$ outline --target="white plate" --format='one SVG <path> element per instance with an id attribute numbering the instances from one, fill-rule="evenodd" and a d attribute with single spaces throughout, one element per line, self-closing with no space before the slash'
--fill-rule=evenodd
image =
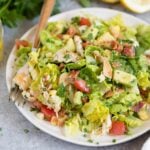
<path id="1" fill-rule="evenodd" d="M 53 136 L 58 138 L 75 144 L 87 146 L 96 146 L 94 147 L 101 146 L 105 146 L 112 145 L 125 142 L 135 138 L 143 134 L 149 130 L 150 130 L 150 120 L 146 122 L 140 127 L 137 128 L 133 130 L 133 134 L 129 136 L 125 135 L 121 136 L 100 136 L 96 139 L 99 143 L 100 144 L 93 143 L 89 143 L 83 136 L 73 137 L 75 138 L 66 137 L 63 135 L 62 130 L 58 127 L 53 126 L 48 122 L 43 120 L 39 120 L 29 109 L 29 105 L 25 105 L 24 107 L 18 106 L 16 105 L 19 110 L 30 122 L 43 131 Z M 118 14 L 122 14 L 124 20 L 127 25 L 130 26 L 140 24 L 147 24 L 147 23 L 130 15 L 121 12 L 108 9 L 98 8 L 88 8 L 84 9 L 79 9 L 62 13 L 58 15 L 54 16 L 49 19 L 49 21 L 54 21 L 67 19 L 66 20 L 78 15 L 82 16 L 84 14 L 89 14 L 100 17 L 100 18 L 104 19 L 108 19 Z M 15 53 L 15 49 L 14 47 L 8 59 L 6 71 L 6 79 L 8 90 L 10 90 L 11 85 L 11 81 L 14 74 L 13 63 L 14 65 Z M 25 33 L 22 37 L 22 39 L 30 39 L 30 42 L 33 38 L 33 36 L 35 32 L 35 27 L 33 27 Z M 113 139 L 116 139 L 117 142 L 115 143 L 112 142 Z"/>

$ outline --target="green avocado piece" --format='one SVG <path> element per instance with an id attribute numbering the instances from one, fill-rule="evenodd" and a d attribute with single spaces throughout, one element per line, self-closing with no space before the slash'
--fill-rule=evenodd
<path id="1" fill-rule="evenodd" d="M 114 73 L 114 74 L 113 78 L 116 83 L 118 83 L 128 86 L 132 86 L 135 84 L 132 84 L 136 81 L 136 77 L 133 75 L 123 71 L 119 70 L 115 70 Z"/>

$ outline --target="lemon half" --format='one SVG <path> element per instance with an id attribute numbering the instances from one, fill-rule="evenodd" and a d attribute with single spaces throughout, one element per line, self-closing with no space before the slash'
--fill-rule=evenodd
<path id="1" fill-rule="evenodd" d="M 150 0 L 120 0 L 123 5 L 128 9 L 136 13 L 142 13 L 146 12 L 150 10 Z"/>

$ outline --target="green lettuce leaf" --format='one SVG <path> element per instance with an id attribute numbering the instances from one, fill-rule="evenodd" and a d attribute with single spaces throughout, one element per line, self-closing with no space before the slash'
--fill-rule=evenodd
<path id="1" fill-rule="evenodd" d="M 31 48 L 29 47 L 19 47 L 21 48 L 17 50 L 16 53 L 17 58 L 15 62 L 15 65 L 17 68 L 18 69 L 25 65 L 25 64 L 27 61 L 29 57 L 29 53 L 31 52 Z"/>
<path id="2" fill-rule="evenodd" d="M 150 88 L 150 74 L 147 72 L 139 71 L 137 75 L 138 86 L 139 85 L 143 90 L 147 90 L 145 89 Z"/>
<path id="3" fill-rule="evenodd" d="M 141 51 L 142 54 L 145 50 L 150 49 L 150 25 L 139 25 L 137 28 L 137 35 L 136 35 L 139 42 L 141 48 L 142 46 L 143 50 L 144 51 Z"/>
<path id="4" fill-rule="evenodd" d="M 78 62 L 73 63 L 69 63 L 65 65 L 68 70 L 75 69 L 80 69 L 86 65 L 86 63 L 85 59 L 81 59 L 81 60 L 76 61 Z"/>
<path id="5" fill-rule="evenodd" d="M 40 40 L 43 46 L 47 48 L 50 52 L 54 53 L 58 51 L 63 45 L 62 40 L 59 39 L 51 35 L 47 30 L 43 30 L 40 34 Z"/>
<path id="6" fill-rule="evenodd" d="M 77 115 L 71 118 L 65 122 L 64 131 L 65 135 L 68 137 L 72 137 L 76 136 L 79 132 L 80 131 L 79 128 L 79 122 L 80 118 L 78 114 Z"/>
<path id="7" fill-rule="evenodd" d="M 109 109 L 105 106 L 98 100 L 92 100 L 90 101 L 83 106 L 82 109 L 83 114 L 85 117 L 86 118 L 91 122 L 96 122 L 103 123 L 106 119 L 109 113 Z"/>
<path id="8" fill-rule="evenodd" d="M 139 119 L 131 115 L 127 116 L 123 115 L 119 115 L 114 117 L 118 118 L 117 119 L 126 123 L 128 127 L 132 127 L 133 128 L 139 126 L 143 125 L 142 124 L 142 121 Z"/>

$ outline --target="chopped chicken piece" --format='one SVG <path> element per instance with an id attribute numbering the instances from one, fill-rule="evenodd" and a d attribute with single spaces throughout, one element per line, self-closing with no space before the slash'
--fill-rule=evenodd
<path id="1" fill-rule="evenodd" d="M 83 50 L 82 41 L 80 37 L 76 35 L 75 37 L 74 35 L 74 40 L 76 48 L 77 53 L 81 55 L 82 57 L 83 55 Z"/>

